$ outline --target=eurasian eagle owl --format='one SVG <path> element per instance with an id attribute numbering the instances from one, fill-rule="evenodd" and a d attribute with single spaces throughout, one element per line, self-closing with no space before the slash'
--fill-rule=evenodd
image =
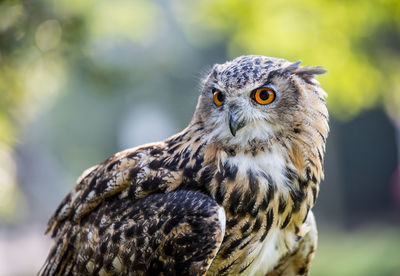
<path id="1" fill-rule="evenodd" d="M 328 130 L 328 114 L 325 101 L 326 94 L 313 77 L 326 71 L 318 67 L 300 67 L 299 62 L 291 63 L 286 60 L 261 56 L 242 56 L 221 65 L 215 65 L 204 81 L 196 110 L 190 124 L 181 132 L 161 142 L 144 145 L 117 153 L 98 165 L 85 171 L 74 188 L 62 202 L 49 222 L 47 232 L 51 232 L 55 243 L 41 271 L 41 275 L 91 274 L 96 275 L 174 275 L 178 274 L 189 275 L 307 275 L 316 246 L 317 236 L 315 221 L 311 210 L 317 197 L 319 184 L 323 176 L 323 160 Z"/>

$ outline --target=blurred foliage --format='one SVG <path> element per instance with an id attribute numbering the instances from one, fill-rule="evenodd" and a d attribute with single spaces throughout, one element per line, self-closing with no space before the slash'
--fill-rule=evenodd
<path id="1" fill-rule="evenodd" d="M 23 199 L 17 185 L 16 165 L 13 155 L 13 148 L 20 134 L 21 127 L 32 121 L 39 112 L 43 112 L 52 101 L 62 85 L 66 75 L 66 65 L 70 51 L 75 51 L 83 39 L 80 34 L 82 29 L 84 17 L 62 13 L 51 7 L 44 1 L 1 1 L 0 6 L 0 149 L 1 171 L 0 188 L 1 194 L 0 217 L 7 220 L 15 220 L 15 214 L 21 214 L 16 210 L 22 206 Z"/>
<path id="2" fill-rule="evenodd" d="M 58 12 L 43 1 L 3 1 L 0 5 L 0 91 L 1 95 L 0 108 L 0 128 L 7 130 L 0 132 L 0 142 L 11 144 L 16 141 L 17 127 L 31 120 L 41 107 L 45 107 L 59 89 L 65 76 L 65 64 L 71 51 L 76 51 L 83 40 L 82 31 L 84 17 L 76 16 Z"/>
<path id="3" fill-rule="evenodd" d="M 98 61 L 99 57 L 84 45 L 95 43 L 99 40 L 113 40 L 117 44 L 122 38 L 142 47 L 149 46 L 152 38 L 167 30 L 165 26 L 166 8 L 172 10 L 176 20 L 184 31 L 187 39 L 197 46 L 211 49 L 217 45 L 224 45 L 229 58 L 244 54 L 259 54 L 282 57 L 295 61 L 301 58 L 306 65 L 322 65 L 330 71 L 319 79 L 329 94 L 328 104 L 334 115 L 341 118 L 347 118 L 384 101 L 391 112 L 397 114 L 400 107 L 400 2 L 396 0 L 348 1 L 317 0 L 313 1 L 299 0 L 278 1 L 246 0 L 224 0 L 190 1 L 174 0 L 167 2 L 137 0 L 133 1 L 60 1 L 42 0 L 38 1 L 3 1 L 0 5 L 0 89 L 1 93 L 0 112 L 0 141 L 9 144 L 15 140 L 17 130 L 15 126 L 33 117 L 37 106 L 50 101 L 63 84 L 69 72 L 85 70 L 87 74 L 95 74 L 95 79 L 101 83 L 111 81 L 110 87 L 115 84 L 121 71 L 115 71 L 111 60 Z"/>

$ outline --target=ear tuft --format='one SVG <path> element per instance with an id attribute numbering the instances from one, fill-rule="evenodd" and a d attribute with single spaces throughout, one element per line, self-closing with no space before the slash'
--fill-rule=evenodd
<path id="1" fill-rule="evenodd" d="M 300 67 L 296 69 L 294 73 L 305 77 L 307 76 L 312 77 L 315 75 L 319 75 L 323 74 L 327 72 L 327 70 L 326 70 L 321 67 L 317 66 L 318 67 Z"/>
<path id="2" fill-rule="evenodd" d="M 302 62 L 298 61 L 291 64 L 282 70 L 285 72 L 289 72 L 293 74 L 295 74 L 307 81 L 310 81 L 316 75 L 320 75 L 326 73 L 327 71 L 321 67 L 317 66 L 318 67 L 306 67 L 308 66 L 303 67 L 298 65 Z"/>
<path id="3" fill-rule="evenodd" d="M 300 68 L 299 67 L 299 66 L 302 61 L 300 60 L 297 61 L 291 64 L 284 69 L 284 71 L 288 72 L 292 72 Z"/>

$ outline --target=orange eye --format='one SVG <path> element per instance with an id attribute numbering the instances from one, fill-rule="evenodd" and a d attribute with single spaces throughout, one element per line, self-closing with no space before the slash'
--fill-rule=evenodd
<path id="1" fill-rule="evenodd" d="M 252 98 L 258 103 L 262 105 L 264 105 L 269 104 L 273 102 L 275 98 L 275 91 L 270 88 L 259 88 L 255 90 L 254 90 L 252 94 Z"/>
<path id="2" fill-rule="evenodd" d="M 215 104 L 215 105 L 220 106 L 222 105 L 225 99 L 225 97 L 223 93 L 219 90 L 217 89 L 213 89 L 213 100 Z"/>

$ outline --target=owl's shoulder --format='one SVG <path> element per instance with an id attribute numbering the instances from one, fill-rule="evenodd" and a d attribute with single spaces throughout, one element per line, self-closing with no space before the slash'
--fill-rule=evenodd
<path id="1" fill-rule="evenodd" d="M 45 232 L 53 231 L 53 236 L 57 235 L 57 226 L 64 220 L 71 220 L 77 222 L 84 216 L 98 206 L 101 202 L 114 196 L 121 198 L 129 196 L 134 200 L 144 196 L 148 190 L 156 189 L 159 184 L 158 181 L 161 175 L 156 173 L 155 169 L 159 167 L 167 151 L 167 146 L 165 142 L 159 142 L 125 150 L 117 153 L 111 156 L 99 164 L 84 171 L 78 179 L 77 183 L 70 193 L 64 198 L 49 221 L 47 231 Z M 140 182 L 140 190 L 138 184 Z M 161 171 L 160 173 L 167 173 Z"/>

